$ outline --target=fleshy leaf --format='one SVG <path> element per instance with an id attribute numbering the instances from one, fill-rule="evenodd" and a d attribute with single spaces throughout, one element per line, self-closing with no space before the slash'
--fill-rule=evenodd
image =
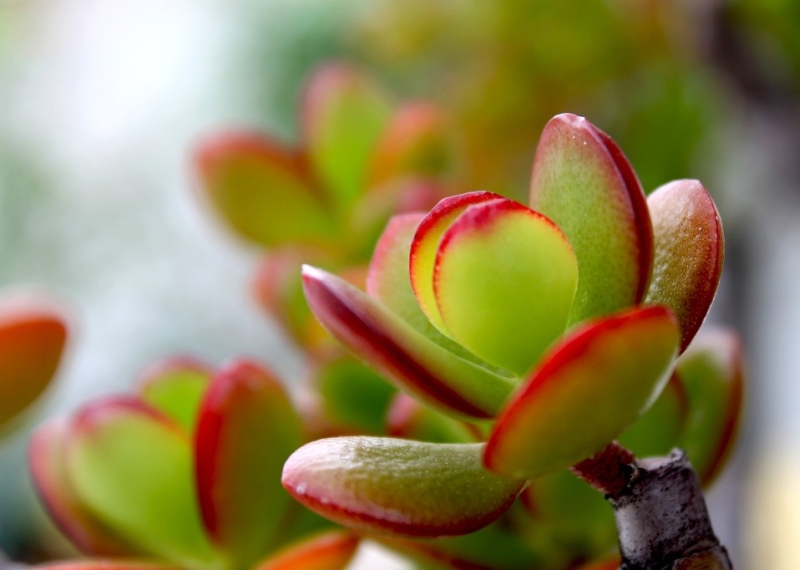
<path id="1" fill-rule="evenodd" d="M 390 120 L 391 107 L 385 95 L 365 76 L 343 65 L 330 65 L 319 70 L 310 80 L 303 97 L 302 120 L 303 134 L 311 161 L 321 182 L 330 192 L 339 211 L 346 211 L 365 190 L 368 172 L 368 162 L 376 143 Z"/>
<path id="2" fill-rule="evenodd" d="M 0 429 L 34 401 L 48 386 L 57 369 L 67 337 L 67 320 L 62 310 L 49 300 L 32 296 L 13 295 L 0 301 Z"/>
<path id="3" fill-rule="evenodd" d="M 188 357 L 172 357 L 159 362 L 147 369 L 139 379 L 137 391 L 142 400 L 165 414 L 180 425 L 188 435 L 193 432 L 201 399 L 213 372 L 210 367 L 199 361 Z"/>
<path id="4" fill-rule="evenodd" d="M 577 256 L 580 276 L 576 298 L 570 321 L 575 322 L 613 312 L 642 301 L 651 275 L 653 256 L 653 241 L 651 224 L 643 191 L 634 171 L 616 144 L 605 134 L 583 118 L 564 113 L 553 118 L 544 129 L 535 156 L 531 182 L 530 206 L 554 221 L 567 237 Z"/>
<path id="5" fill-rule="evenodd" d="M 493 474 L 482 467 L 483 444 L 436 444 L 397 439 L 366 437 L 342 437 L 315 441 L 302 447 L 291 456 L 284 467 L 283 484 L 296 499 L 309 508 L 335 521 L 355 529 L 389 535 L 429 537 L 466 534 L 487 525 L 507 509 L 524 486 L 524 481 Z"/>
<path id="6" fill-rule="evenodd" d="M 32 567 L 42 570 L 181 570 L 180 567 L 162 563 L 132 560 L 128 561 L 112 560 L 78 560 L 80 561 L 56 562 L 37 565 Z"/>
<path id="7" fill-rule="evenodd" d="M 348 564 L 354 555 L 359 543 L 358 536 L 348 532 L 339 530 L 325 532 L 316 536 L 306 538 L 282 549 L 263 562 L 257 565 L 255 570 L 343 570 Z"/>
<path id="8" fill-rule="evenodd" d="M 66 470 L 64 448 L 67 435 L 68 423 L 60 421 L 51 421 L 38 427 L 30 440 L 28 460 L 33 484 L 46 510 L 58 528 L 80 551 L 88 555 L 109 556 L 132 556 L 141 552 L 125 541 L 113 530 L 83 504 L 73 488 Z"/>
<path id="9" fill-rule="evenodd" d="M 302 442 L 302 426 L 291 402 L 280 384 L 266 370 L 249 361 L 237 361 L 226 367 L 214 376 L 202 402 L 195 439 L 197 493 L 205 526 L 212 538 L 240 564 L 245 566 L 254 562 L 266 552 L 282 521 L 282 516 L 290 499 L 278 482 L 283 463 Z"/>
<path id="10" fill-rule="evenodd" d="M 678 443 L 686 423 L 688 411 L 688 402 L 686 390 L 677 375 L 673 374 L 659 397 L 651 407 L 628 429 L 617 439 L 626 448 L 631 450 L 637 457 L 649 457 L 667 455 Z"/>
<path id="11" fill-rule="evenodd" d="M 482 440 L 480 430 L 473 425 L 451 418 L 430 407 L 424 405 L 407 395 L 401 393 L 396 395 L 386 416 L 386 433 L 390 436 L 435 443 L 473 443 Z"/>
<path id="12" fill-rule="evenodd" d="M 392 178 L 411 175 L 433 177 L 444 174 L 453 167 L 454 152 L 452 143 L 447 134 L 446 120 L 440 108 L 430 103 L 419 102 L 404 104 L 392 119 L 376 147 L 372 158 L 371 179 L 374 185 Z"/>
<path id="13" fill-rule="evenodd" d="M 650 407 L 668 380 L 679 343 L 678 324 L 673 314 L 665 307 L 654 306 L 633 309 L 586 324 L 570 334 L 543 357 L 541 364 L 515 394 L 498 419 L 487 446 L 485 460 L 487 467 L 499 473 L 520 477 L 532 478 L 570 466 L 594 454 L 617 437 Z"/>
<path id="14" fill-rule="evenodd" d="M 519 376 L 524 375 L 553 341 L 564 332 L 578 281 L 577 263 L 571 247 L 557 227 L 545 217 L 515 202 L 508 200 L 495 200 L 468 207 L 450 226 L 441 239 L 436 258 L 434 291 L 440 314 L 450 336 L 480 357 L 497 366 L 510 370 Z"/>
<path id="15" fill-rule="evenodd" d="M 442 348 L 415 330 L 375 300 L 338 277 L 313 267 L 304 266 L 303 277 L 306 297 L 313 312 L 330 333 L 356 355 L 398 386 L 452 414 L 483 419 L 494 417 L 512 389 L 512 381 L 466 361 Z"/>
<path id="16" fill-rule="evenodd" d="M 741 342 L 735 333 L 720 328 L 702 332 L 677 362 L 677 373 L 687 389 L 689 405 L 686 427 L 679 444 L 685 450 L 703 485 L 708 486 L 720 472 L 732 449 L 740 419 L 742 405 L 744 368 Z"/>
<path id="17" fill-rule="evenodd" d="M 647 304 L 661 304 L 670 307 L 679 319 L 682 334 L 681 351 L 685 350 L 705 319 L 715 295 L 721 276 L 724 257 L 724 240 L 721 222 L 715 204 L 701 183 L 695 180 L 678 180 L 662 186 L 649 196 L 648 203 L 653 225 L 655 252 L 653 279 L 646 297 Z"/>
<path id="18" fill-rule="evenodd" d="M 196 165 L 203 191 L 217 211 L 238 234 L 262 246 L 271 247 L 289 242 L 317 242 L 331 236 L 334 229 L 320 197 L 315 194 L 308 175 L 295 154 L 269 138 L 255 134 L 232 133 L 213 138 L 201 145 L 196 154 Z"/>
<path id="19" fill-rule="evenodd" d="M 497 199 L 506 200 L 499 195 L 484 191 L 477 191 L 454 196 L 443 199 L 430 211 L 420 223 L 414 236 L 409 257 L 409 269 L 412 288 L 422 310 L 427 317 L 439 330 L 444 331 L 446 327 L 440 315 L 434 292 L 434 274 L 437 250 L 442 237 L 452 222 L 469 206 Z"/>
<path id="20" fill-rule="evenodd" d="M 189 443 L 182 429 L 165 415 L 134 398 L 111 398 L 85 406 L 73 419 L 65 448 L 68 474 L 78 495 L 96 515 L 128 540 L 152 553 L 179 564 L 192 567 L 212 564 L 216 556 L 203 531 L 196 502 Z"/>

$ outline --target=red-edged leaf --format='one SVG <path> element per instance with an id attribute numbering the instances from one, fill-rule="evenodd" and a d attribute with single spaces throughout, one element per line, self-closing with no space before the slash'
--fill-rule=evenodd
<path id="1" fill-rule="evenodd" d="M 650 407 L 668 380 L 680 342 L 677 320 L 668 308 L 655 306 L 633 309 L 589 323 L 571 333 L 543 357 L 541 364 L 514 395 L 497 421 L 487 446 L 485 460 L 487 467 L 500 473 L 521 477 L 532 478 L 570 466 L 597 452 L 618 436 Z"/>
<path id="2" fill-rule="evenodd" d="M 343 570 L 348 564 L 354 555 L 359 543 L 358 536 L 346 531 L 336 530 L 322 533 L 318 535 L 306 538 L 298 542 L 285 547 L 256 566 L 255 570 Z"/>
<path id="3" fill-rule="evenodd" d="M 686 427 L 679 444 L 686 451 L 704 486 L 710 485 L 723 468 L 732 450 L 740 421 L 743 402 L 744 368 L 742 344 L 738 336 L 731 331 L 722 329 L 711 329 L 700 334 L 678 361 L 677 373 L 687 390 L 689 405 Z"/>
<path id="4" fill-rule="evenodd" d="M 50 421 L 37 429 L 31 438 L 28 453 L 28 459 L 33 483 L 41 501 L 53 521 L 65 536 L 82 552 L 88 555 L 109 556 L 133 556 L 140 553 L 140 550 L 129 544 L 112 529 L 95 515 L 82 501 L 73 488 L 66 470 L 64 450 L 66 438 L 68 434 L 68 423 L 61 421 Z"/>
<path id="5" fill-rule="evenodd" d="M 715 204 L 701 183 L 695 180 L 678 180 L 662 186 L 649 196 L 648 203 L 652 219 L 655 245 L 653 279 L 646 297 L 646 303 L 666 305 L 674 311 L 680 322 L 682 338 L 681 351 L 686 349 L 707 315 L 716 292 L 721 276 L 724 257 L 724 240 L 721 222 Z"/>
<path id="6" fill-rule="evenodd" d="M 315 195 L 310 180 L 297 154 L 265 136 L 248 133 L 231 133 L 217 136 L 201 144 L 196 153 L 196 165 L 203 191 L 215 209 L 230 226 L 242 236 L 263 246 L 271 247 L 289 242 L 319 242 L 333 235 L 334 227 L 319 196 Z"/>
<path id="7" fill-rule="evenodd" d="M 137 391 L 142 400 L 165 414 L 182 426 L 187 433 L 193 433 L 200 401 L 213 373 L 211 367 L 200 361 L 191 357 L 178 356 L 165 359 L 149 367 L 140 377 L 137 383 Z"/>
<path id="8" fill-rule="evenodd" d="M 281 385 L 269 372 L 252 362 L 238 360 L 215 375 L 202 401 L 195 441 L 197 491 L 205 526 L 211 536 L 242 565 L 251 564 L 265 553 L 273 543 L 289 498 L 279 483 L 283 463 L 302 442 L 302 428 L 299 418 Z"/>
<path id="9" fill-rule="evenodd" d="M 313 312 L 329 332 L 360 358 L 403 389 L 413 392 L 421 398 L 453 414 L 483 419 L 490 418 L 498 411 L 512 389 L 512 381 L 466 361 L 449 352 L 415 330 L 375 300 L 336 276 L 312 267 L 304 266 L 303 277 L 306 297 Z"/>
<path id="10" fill-rule="evenodd" d="M 6 296 L 0 302 L 0 428 L 15 417 L 35 400 L 47 387 L 55 374 L 67 337 L 67 319 L 63 310 L 50 300 L 31 295 L 19 295 Z"/>
<path id="11" fill-rule="evenodd" d="M 437 252 L 441 238 L 454 220 L 469 206 L 497 199 L 506 200 L 500 196 L 490 192 L 478 191 L 445 198 L 439 202 L 420 223 L 414 236 L 410 251 L 409 266 L 410 277 L 413 290 L 421 308 L 429 320 L 443 332 L 446 328 L 438 309 L 434 292 L 434 272 Z"/>
<path id="12" fill-rule="evenodd" d="M 387 535 L 430 537 L 466 534 L 489 524 L 507 509 L 524 486 L 524 481 L 497 475 L 485 470 L 482 465 L 483 444 L 437 444 L 398 439 L 367 437 L 341 437 L 312 442 L 297 450 L 285 464 L 282 483 L 298 501 L 321 515 L 352 528 Z"/>
<path id="13" fill-rule="evenodd" d="M 621 151 L 609 137 L 582 117 L 564 113 L 553 118 L 544 128 L 535 157 L 531 181 L 530 206 L 553 220 L 566 235 L 577 255 L 580 279 L 571 321 L 575 322 L 609 313 L 640 302 L 643 298 L 651 275 L 653 256 L 653 236 L 645 197 L 634 171 Z"/>

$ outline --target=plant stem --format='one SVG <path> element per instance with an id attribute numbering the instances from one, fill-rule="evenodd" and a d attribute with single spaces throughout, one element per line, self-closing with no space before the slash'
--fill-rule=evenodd
<path id="1" fill-rule="evenodd" d="M 732 570 L 732 565 L 726 551 L 713 532 L 698 477 L 682 450 L 675 450 L 665 457 L 636 460 L 631 452 L 614 442 L 594 456 L 576 465 L 571 470 L 604 494 L 614 509 L 622 560 L 620 570 Z"/>

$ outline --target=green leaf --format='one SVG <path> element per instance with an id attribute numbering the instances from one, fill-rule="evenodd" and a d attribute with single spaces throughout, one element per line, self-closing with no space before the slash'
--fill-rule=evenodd
<path id="1" fill-rule="evenodd" d="M 201 145 L 196 153 L 196 165 L 203 191 L 213 207 L 232 228 L 243 237 L 265 247 L 272 247 L 292 242 L 310 242 L 319 243 L 334 236 L 335 227 L 321 197 L 315 194 L 308 175 L 298 157 L 274 141 L 262 136 L 244 133 L 233 133 L 217 136 Z"/>
<path id="2" fill-rule="evenodd" d="M 637 457 L 647 457 L 667 455 L 678 443 L 686 424 L 688 412 L 688 397 L 685 388 L 677 375 L 673 374 L 659 397 L 651 407 L 629 428 L 618 438 L 620 443 L 626 448 L 631 450 Z"/>
<path id="3" fill-rule="evenodd" d="M 578 269 L 574 253 L 564 236 L 550 220 L 518 203 L 508 200 L 497 200 L 469 206 L 450 226 L 441 239 L 437 253 L 434 274 L 434 292 L 441 317 L 450 336 L 480 357 L 497 366 L 510 370 L 518 376 L 524 375 L 553 341 L 564 332 L 578 281 Z"/>
<path id="4" fill-rule="evenodd" d="M 679 443 L 686 452 L 704 486 L 710 485 L 723 467 L 733 447 L 740 420 L 743 396 L 744 368 L 741 342 L 737 335 L 731 331 L 720 329 L 712 329 L 701 334 L 678 360 L 677 373 L 686 388 L 689 402 L 686 426 Z"/>
<path id="5" fill-rule="evenodd" d="M 662 186 L 649 196 L 648 203 L 653 225 L 655 252 L 653 279 L 646 297 L 646 303 L 666 305 L 674 311 L 680 322 L 682 338 L 681 351 L 686 349 L 703 322 L 709 310 L 721 278 L 724 256 L 724 240 L 720 218 L 713 201 L 703 186 L 696 180 L 678 180 Z"/>
<path id="6" fill-rule="evenodd" d="M 302 427 L 298 416 L 282 387 L 268 371 L 249 361 L 237 361 L 226 367 L 214 376 L 202 402 L 195 439 L 197 494 L 205 526 L 212 538 L 242 567 L 252 564 L 273 547 L 290 499 L 279 483 L 283 463 L 302 442 Z"/>
<path id="7" fill-rule="evenodd" d="M 311 161 L 320 180 L 330 193 L 339 212 L 347 211 L 359 197 L 365 193 L 370 157 L 379 138 L 384 131 L 390 119 L 391 107 L 385 95 L 365 76 L 343 65 L 331 65 L 318 70 L 310 80 L 303 97 L 302 118 L 303 135 Z"/>
<path id="8" fill-rule="evenodd" d="M 199 405 L 213 372 L 208 366 L 194 359 L 185 357 L 172 357 L 157 363 L 149 368 L 139 379 L 137 391 L 142 400 L 165 414 L 181 426 L 188 435 L 194 432 Z"/>
<path id="9" fill-rule="evenodd" d="M 664 306 L 633 309 L 592 322 L 574 331 L 545 355 L 540 365 L 514 395 L 498 419 L 487 445 L 485 460 L 488 469 L 511 476 L 532 478 L 570 466 L 594 454 L 617 437 L 651 406 L 668 380 L 679 345 L 679 329 L 674 315 Z"/>
<path id="10" fill-rule="evenodd" d="M 577 256 L 579 272 L 578 290 L 570 321 L 574 323 L 613 312 L 642 301 L 651 274 L 653 251 L 652 230 L 644 194 L 633 170 L 621 151 L 608 136 L 581 117 L 565 114 L 554 117 L 544 129 L 535 155 L 530 192 L 530 206 L 554 221 L 567 237 Z"/>
<path id="11" fill-rule="evenodd" d="M 481 432 L 475 425 L 460 421 L 445 415 L 430 407 L 424 405 L 407 395 L 400 393 L 394 398 L 386 416 L 386 431 L 389 436 L 435 443 L 473 443 L 483 440 Z"/>
<path id="12" fill-rule="evenodd" d="M 498 412 L 513 387 L 511 379 L 499 376 L 454 355 L 425 337 L 371 297 L 334 275 L 309 266 L 303 266 L 303 276 L 305 293 L 312 311 L 327 330 L 350 350 L 397 386 L 453 415 L 484 419 L 492 417 Z"/>
<path id="13" fill-rule="evenodd" d="M 86 406 L 73 419 L 65 451 L 68 474 L 78 495 L 96 515 L 128 540 L 156 555 L 180 565 L 214 567 L 218 557 L 204 535 L 196 502 L 190 445 L 181 428 L 166 416 L 136 399 L 130 398 L 110 398 Z"/>
<path id="14" fill-rule="evenodd" d="M 302 447 L 291 456 L 284 467 L 283 484 L 298 501 L 315 511 L 337 522 L 356 529 L 388 535 L 430 537 L 466 534 L 487 525 L 507 509 L 524 486 L 524 481 L 497 475 L 485 470 L 482 465 L 483 444 L 438 444 L 386 438 L 362 437 L 343 437 L 315 441 Z"/>
<path id="15" fill-rule="evenodd" d="M 67 339 L 67 319 L 63 309 L 57 306 L 51 300 L 28 295 L 7 296 L 0 301 L 0 429 L 31 404 L 47 388 L 56 372 Z"/>

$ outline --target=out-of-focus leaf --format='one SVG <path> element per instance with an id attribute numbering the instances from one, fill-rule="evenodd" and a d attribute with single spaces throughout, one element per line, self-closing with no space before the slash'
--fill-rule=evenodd
<path id="1" fill-rule="evenodd" d="M 686 387 L 689 402 L 686 426 L 679 443 L 686 452 L 704 486 L 710 485 L 721 470 L 731 452 L 739 424 L 742 406 L 744 366 L 741 343 L 737 335 L 729 330 L 713 329 L 699 335 L 678 361 L 677 374 Z"/>
<path id="2" fill-rule="evenodd" d="M 634 308 L 587 324 L 570 334 L 543 357 L 541 364 L 515 394 L 498 419 L 487 446 L 485 461 L 488 468 L 507 475 L 532 478 L 570 466 L 594 454 L 617 437 L 650 407 L 668 381 L 679 343 L 679 332 L 676 318 L 666 307 Z"/>
<path id="3" fill-rule="evenodd" d="M 192 567 L 213 564 L 217 556 L 204 534 L 196 501 L 189 441 L 180 426 L 153 408 L 134 398 L 111 398 L 85 406 L 73 419 L 65 445 L 65 451 L 68 474 L 79 497 L 97 516 L 131 542 L 154 554 L 181 565 Z"/>
<path id="4" fill-rule="evenodd" d="M 462 359 L 439 346 L 415 330 L 371 297 L 335 276 L 316 268 L 305 266 L 303 270 L 304 287 L 310 307 L 323 326 L 350 350 L 401 388 L 412 392 L 422 399 L 452 414 L 483 419 L 494 417 L 512 389 L 512 381 Z"/>
<path id="5" fill-rule="evenodd" d="M 396 395 L 386 416 L 386 432 L 390 436 L 435 443 L 473 443 L 481 440 L 481 433 L 475 426 L 449 417 L 432 408 L 424 405 L 407 395 L 401 393 Z"/>
<path id="6" fill-rule="evenodd" d="M 28 460 L 33 484 L 46 510 L 61 532 L 82 552 L 88 555 L 109 556 L 132 556 L 140 554 L 140 550 L 129 544 L 85 506 L 73 488 L 66 470 L 64 449 L 69 425 L 61 421 L 53 420 L 40 426 L 34 433 L 30 441 Z"/>
<path id="7" fill-rule="evenodd" d="M 221 216 L 240 235 L 262 246 L 271 247 L 291 242 L 319 242 L 333 235 L 334 228 L 322 198 L 315 195 L 310 178 L 297 155 L 272 140 L 255 134 L 233 133 L 204 142 L 197 151 L 196 158 L 202 189 Z"/>
<path id="8" fill-rule="evenodd" d="M 547 218 L 515 202 L 508 200 L 497 200 L 469 206 L 450 226 L 442 237 L 438 248 L 434 273 L 434 292 L 441 317 L 450 336 L 480 357 L 495 365 L 509 370 L 520 376 L 524 375 L 553 341 L 564 332 L 578 281 L 578 270 L 575 255 L 561 231 Z"/>
<path id="9" fill-rule="evenodd" d="M 599 561 L 589 563 L 582 565 L 575 570 L 618 570 L 622 561 L 617 557 L 612 557 L 607 559 Z"/>
<path id="10" fill-rule="evenodd" d="M 638 457 L 662 456 L 668 454 L 678 443 L 686 424 L 688 409 L 688 403 L 686 390 L 677 375 L 673 374 L 659 397 L 651 407 L 628 429 L 617 439 L 626 448 L 631 450 Z"/>
<path id="11" fill-rule="evenodd" d="M 441 330 L 446 330 L 438 308 L 434 291 L 434 273 L 438 248 L 442 237 L 452 222 L 469 206 L 496 199 L 504 199 L 500 196 L 491 192 L 479 191 L 457 195 L 443 199 L 432 209 L 420 223 L 413 239 L 411 247 L 409 264 L 412 287 L 421 308 L 431 323 Z"/>
<path id="12" fill-rule="evenodd" d="M 47 387 L 55 374 L 67 337 L 67 320 L 63 311 L 48 300 L 31 296 L 13 295 L 0 300 L 0 429 L 34 401 Z"/>
<path id="13" fill-rule="evenodd" d="M 716 292 L 721 277 L 724 255 L 724 239 L 719 215 L 712 199 L 700 182 L 693 180 L 678 180 L 660 187 L 647 199 L 653 225 L 655 252 L 653 279 L 646 297 L 646 303 L 666 305 L 674 311 L 681 325 L 681 351 L 686 349 L 707 315 Z"/>
<path id="14" fill-rule="evenodd" d="M 81 560 L 77 561 L 47 563 L 34 566 L 34 568 L 42 570 L 181 570 L 181 566 L 176 566 L 160 563 L 143 561 L 105 560 Z"/>
<path id="15" fill-rule="evenodd" d="M 618 147 L 608 136 L 581 117 L 565 114 L 552 118 L 543 131 L 535 157 L 531 181 L 530 207 L 552 219 L 565 234 L 576 252 L 580 278 L 571 323 L 613 312 L 642 301 L 651 275 L 653 256 L 653 237 L 645 196 L 632 168 Z"/>
<path id="16" fill-rule="evenodd" d="M 210 367 L 195 359 L 186 357 L 173 357 L 157 363 L 144 372 L 138 383 L 138 393 L 142 400 L 165 414 L 181 426 L 189 434 L 193 432 L 201 399 L 213 372 Z"/>
<path id="17" fill-rule="evenodd" d="M 345 429 L 356 430 L 362 433 L 381 434 L 384 430 L 387 409 L 396 390 L 375 372 L 351 356 L 343 356 L 334 360 L 323 363 L 316 374 L 315 387 L 321 398 L 325 414 L 335 425 Z"/>
<path id="18" fill-rule="evenodd" d="M 338 211 L 346 211 L 364 191 L 367 181 L 369 161 L 376 143 L 390 120 L 391 106 L 386 96 L 365 76 L 350 68 L 340 65 L 329 65 L 316 72 L 309 82 L 303 97 L 302 114 L 302 126 L 303 136 L 312 162 L 323 186 L 329 190 Z"/>
<path id="19" fill-rule="evenodd" d="M 238 360 L 214 375 L 201 405 L 195 439 L 195 465 L 198 497 L 205 527 L 217 544 L 241 564 L 252 564 L 267 551 L 282 522 L 282 516 L 290 499 L 279 483 L 283 463 L 302 442 L 302 426 L 292 404 L 281 386 L 270 373 L 252 362 Z"/>
<path id="20" fill-rule="evenodd" d="M 263 562 L 258 564 L 254 570 L 343 570 L 351 560 L 359 544 L 359 537 L 346 531 L 337 530 L 326 532 L 313 537 L 309 537 L 283 548 Z"/>
<path id="21" fill-rule="evenodd" d="M 298 501 L 320 514 L 352 528 L 388 535 L 429 537 L 461 535 L 474 531 L 490 523 L 505 511 L 523 487 L 524 481 L 494 474 L 484 469 L 481 462 L 484 444 L 434 444 L 399 439 L 364 437 L 343 437 L 315 441 L 302 447 L 291 456 L 284 467 L 283 484 Z"/>

